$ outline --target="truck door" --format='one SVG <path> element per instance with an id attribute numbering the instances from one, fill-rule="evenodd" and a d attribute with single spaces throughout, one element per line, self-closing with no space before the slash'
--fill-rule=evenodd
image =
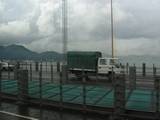
<path id="1" fill-rule="evenodd" d="M 107 59 L 103 58 L 99 58 L 98 63 L 98 73 L 101 74 L 108 74 L 108 69 L 109 71 L 108 67 L 108 65 L 107 61 L 108 63 Z"/>

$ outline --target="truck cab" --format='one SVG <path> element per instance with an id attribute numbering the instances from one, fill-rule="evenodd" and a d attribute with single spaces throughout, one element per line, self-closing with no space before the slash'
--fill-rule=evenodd
<path id="1" fill-rule="evenodd" d="M 113 70 L 113 73 L 118 74 L 122 73 L 123 69 L 122 71 L 122 66 L 119 59 L 117 58 L 99 58 L 98 61 L 98 69 L 97 70 L 98 74 L 106 75 L 107 74 L 111 74 Z"/>

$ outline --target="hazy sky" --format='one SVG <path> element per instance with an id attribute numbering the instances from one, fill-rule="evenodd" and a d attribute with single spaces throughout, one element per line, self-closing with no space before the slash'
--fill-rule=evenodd
<path id="1" fill-rule="evenodd" d="M 58 51 L 62 51 L 62 45 L 61 12 L 61 0 L 0 0 L 0 45 L 21 44 L 35 51 L 47 51 L 53 50 Z M 137 54 L 139 55 L 144 54 L 148 54 L 159 55 L 160 49 L 160 14 L 159 16 L 160 8 L 160 0 L 113 0 L 114 16 L 115 43 L 116 55 L 122 55 Z M 99 50 L 110 54 L 111 49 L 110 24 L 110 0 L 68 0 L 68 50 Z"/>

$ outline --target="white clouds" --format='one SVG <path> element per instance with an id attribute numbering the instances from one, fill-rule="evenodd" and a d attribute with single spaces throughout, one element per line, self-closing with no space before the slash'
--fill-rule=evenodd
<path id="1" fill-rule="evenodd" d="M 156 26 L 159 24 L 160 18 L 158 14 L 160 9 L 160 1 L 158 0 L 154 0 L 154 2 L 149 0 L 131 0 L 128 2 L 127 0 L 121 1 L 122 0 L 117 0 L 121 6 L 121 9 L 129 14 L 129 16 L 118 24 L 117 24 L 116 28 L 117 28 L 118 37 L 122 39 L 123 38 L 128 38 L 126 39 L 135 38 L 139 38 L 143 37 L 147 39 L 148 38 L 152 39 L 153 38 L 160 38 L 158 30 L 159 31 L 160 31 L 160 27 Z"/>
<path id="2" fill-rule="evenodd" d="M 55 18 L 58 17 L 57 15 L 56 17 L 54 16 L 58 13 L 59 15 L 60 17 L 61 15 L 62 14 L 57 12 L 59 12 L 60 6 L 59 1 L 57 0 L 42 0 L 44 1 L 40 2 L 40 15 L 37 21 L 37 23 L 40 34 L 48 34 L 50 35 L 55 33 L 53 32 L 57 32 L 55 26 L 56 26 L 55 23 L 56 23 L 58 18 Z"/>
<path id="3" fill-rule="evenodd" d="M 13 0 L 3 0 L 5 1 L 0 0 L 0 43 L 8 39 L 8 43 L 12 43 L 12 37 L 14 37 L 14 42 L 21 40 L 21 44 L 24 44 L 28 47 L 38 51 L 52 50 L 61 51 L 62 42 L 61 37 L 61 26 L 62 22 L 61 17 L 61 0 Z M 159 33 L 160 29 L 159 25 L 160 18 L 158 13 L 160 9 L 160 0 L 122 0 L 114 0 L 114 16 L 115 36 L 116 42 L 117 54 L 145 54 L 149 53 L 154 54 L 159 54 L 159 45 L 158 47 L 160 37 Z M 68 0 L 69 38 L 68 45 L 70 50 L 93 50 L 110 51 L 110 3 L 106 0 Z M 153 50 L 153 53 L 149 52 Z"/>
<path id="4" fill-rule="evenodd" d="M 9 22 L 6 24 L 1 24 L 0 27 L 0 35 L 8 35 L 12 37 L 13 36 L 21 37 L 24 36 L 28 35 L 28 34 L 30 31 L 29 23 L 25 21 L 11 21 L 13 22 Z"/>
<path id="5" fill-rule="evenodd" d="M 120 24 L 118 23 L 122 23 L 121 22 L 133 17 L 132 14 L 127 11 L 125 11 L 122 7 L 120 3 L 117 2 L 112 5 L 114 6 L 113 10 L 114 22 Z"/>
<path id="6" fill-rule="evenodd" d="M 4 2 L 2 1 L 0 1 L 0 14 L 4 9 Z"/>
<path id="7" fill-rule="evenodd" d="M 30 18 L 31 20 L 30 12 L 32 12 L 32 9 L 34 5 L 32 6 L 31 2 L 27 0 L 28 1 L 16 0 L 15 1 L 9 0 L 3 0 L 5 1 L 0 1 L 0 8 L 4 8 L 2 9 L 0 9 L 1 10 L 0 23 L 0 42 L 3 43 L 9 43 L 13 44 L 13 42 L 19 41 L 24 42 L 25 38 L 28 37 L 29 37 L 29 33 L 31 33 Z M 1 4 L 2 3 L 4 4 Z"/>
<path id="8" fill-rule="evenodd" d="M 99 2 L 94 1 L 87 3 L 86 0 L 80 0 L 82 1 L 77 0 L 73 0 L 69 2 L 69 25 L 70 39 L 72 42 L 75 41 L 79 40 L 83 41 L 84 39 L 85 41 L 92 40 L 94 37 L 96 40 L 95 36 L 92 36 L 93 32 L 97 32 L 99 28 L 103 30 L 105 29 L 106 30 L 102 32 L 106 32 L 107 23 L 107 19 L 106 15 L 107 13 L 107 9 L 105 9 L 105 5 L 101 4 L 97 3 Z M 97 38 L 99 38 L 99 35 L 97 35 Z"/>
<path id="9" fill-rule="evenodd" d="M 24 44 L 26 47 L 34 51 L 42 52 L 45 51 L 56 51 L 54 50 L 61 52 L 62 52 L 62 44 L 58 43 L 60 42 L 55 42 L 55 40 L 51 37 L 48 37 L 40 39 L 37 41 L 33 41 L 28 44 Z"/>
<path id="10" fill-rule="evenodd" d="M 50 0 L 47 1 L 40 4 L 40 15 L 37 22 L 38 27 L 40 32 L 45 34 L 48 33 L 46 34 L 51 34 L 52 33 L 54 28 L 52 27 L 54 26 L 51 26 L 53 19 L 53 9 L 54 11 L 53 5 L 53 1 L 48 1 Z"/>
<path id="11" fill-rule="evenodd" d="M 144 55 L 142 54 L 151 55 L 158 55 L 156 54 L 160 52 L 159 46 L 160 42 L 159 40 L 152 39 L 154 40 L 142 38 L 137 38 L 139 39 L 125 40 L 117 40 L 115 44 L 116 48 L 116 54 L 121 55 L 131 55 L 129 54 L 138 55 Z"/>

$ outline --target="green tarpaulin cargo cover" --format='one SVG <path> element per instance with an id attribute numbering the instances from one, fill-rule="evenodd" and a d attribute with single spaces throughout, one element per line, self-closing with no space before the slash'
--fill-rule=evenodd
<path id="1" fill-rule="evenodd" d="M 98 58 L 102 56 L 101 52 L 90 52 L 74 51 L 70 51 L 72 52 L 68 52 L 67 55 L 67 61 L 69 69 L 84 69 L 95 70 L 93 71 L 97 70 L 97 66 Z"/>

